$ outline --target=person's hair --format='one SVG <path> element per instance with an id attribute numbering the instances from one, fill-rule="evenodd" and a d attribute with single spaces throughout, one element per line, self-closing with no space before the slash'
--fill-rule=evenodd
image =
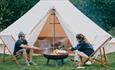
<path id="1" fill-rule="evenodd" d="M 26 35 L 22 32 L 19 32 L 18 36 L 19 38 L 23 36 L 24 36 Z"/>
<path id="2" fill-rule="evenodd" d="M 78 34 L 77 33 L 76 38 L 81 41 L 86 41 L 84 42 L 89 43 L 85 36 L 82 34 Z"/>

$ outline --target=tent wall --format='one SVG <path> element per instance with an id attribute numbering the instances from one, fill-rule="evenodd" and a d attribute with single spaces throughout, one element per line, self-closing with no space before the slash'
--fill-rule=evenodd
<path id="1" fill-rule="evenodd" d="M 113 38 L 113 39 L 109 41 L 107 46 L 105 47 L 106 53 L 110 53 L 115 52 L 115 38 Z"/>
<path id="2" fill-rule="evenodd" d="M 115 42 L 113 43 L 109 43 L 108 46 L 105 47 L 106 53 L 110 53 L 115 52 Z"/>

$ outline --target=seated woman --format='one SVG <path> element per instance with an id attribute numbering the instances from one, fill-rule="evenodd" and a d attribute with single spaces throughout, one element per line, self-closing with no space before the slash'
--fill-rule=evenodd
<path id="1" fill-rule="evenodd" d="M 80 60 L 80 56 L 83 57 L 88 58 L 94 51 L 93 47 L 92 46 L 88 41 L 83 34 L 78 34 L 77 33 L 76 38 L 78 42 L 77 46 L 71 49 L 72 51 L 75 50 L 75 58 L 78 57 L 79 57 L 77 61 L 79 61 L 83 59 L 81 58 Z"/>

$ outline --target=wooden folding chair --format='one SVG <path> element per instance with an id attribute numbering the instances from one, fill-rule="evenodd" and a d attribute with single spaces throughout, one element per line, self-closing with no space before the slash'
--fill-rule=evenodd
<path id="1" fill-rule="evenodd" d="M 107 58 L 106 55 L 104 46 L 106 46 L 108 41 L 109 41 L 113 38 L 110 37 L 106 38 L 106 40 L 92 53 L 88 58 L 84 57 L 82 57 L 86 59 L 85 60 L 80 62 L 80 65 L 82 65 L 86 64 L 87 61 L 91 61 L 91 62 L 100 64 L 104 65 L 104 66 L 108 64 Z M 98 55 L 98 59 L 97 57 L 95 58 L 96 53 Z"/>
<path id="2" fill-rule="evenodd" d="M 14 40 L 13 36 L 9 35 L 0 35 L 0 38 L 5 46 L 4 47 L 4 55 L 3 60 L 5 63 L 5 58 L 6 50 L 8 50 L 8 51 L 12 57 L 11 60 L 13 60 L 19 65 L 20 65 L 16 58 L 13 54 L 15 42 L 15 38 Z"/>

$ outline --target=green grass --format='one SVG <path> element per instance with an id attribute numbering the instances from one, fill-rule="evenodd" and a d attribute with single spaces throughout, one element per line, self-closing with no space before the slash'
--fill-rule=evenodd
<path id="1" fill-rule="evenodd" d="M 65 64 L 63 65 L 56 65 L 56 62 L 52 60 L 48 63 L 50 64 L 46 64 L 46 57 L 45 59 L 42 55 L 36 56 L 33 57 L 33 61 L 37 63 L 37 66 L 31 66 L 29 67 L 24 64 L 23 59 L 20 59 L 19 61 L 21 65 L 22 66 L 18 66 L 15 62 L 10 61 L 3 63 L 4 62 L 0 62 L 0 70 L 115 70 L 115 53 L 114 53 L 107 55 L 108 61 L 108 63 L 109 65 L 106 67 L 103 66 L 98 64 L 94 64 L 87 66 L 89 65 L 85 66 L 84 65 L 85 69 L 77 69 L 76 63 L 75 62 L 71 62 L 70 59 L 71 58 L 73 57 L 67 57 L 69 58 L 65 59 Z M 8 57 L 10 56 L 5 56 Z M 2 56 L 1 54 L 0 56 Z"/>

